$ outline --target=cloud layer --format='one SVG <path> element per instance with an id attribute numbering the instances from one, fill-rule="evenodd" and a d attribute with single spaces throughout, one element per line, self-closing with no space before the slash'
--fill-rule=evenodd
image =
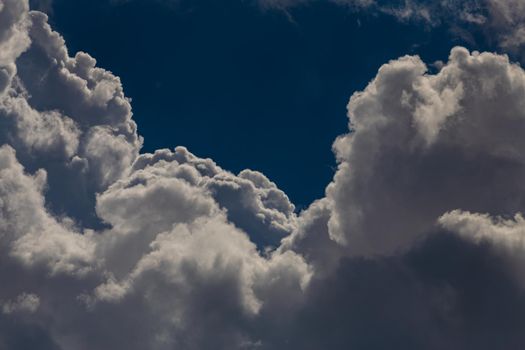
<path id="1" fill-rule="evenodd" d="M 524 344 L 525 306 L 522 271 L 525 246 L 524 195 L 525 71 L 505 56 L 454 48 L 439 72 L 431 75 L 419 57 L 406 56 L 383 65 L 365 90 L 353 94 L 348 105 L 349 131 L 333 143 L 339 167 L 323 198 L 299 214 L 284 192 L 260 172 L 247 170 L 234 175 L 208 159 L 199 158 L 183 147 L 140 155 L 141 141 L 119 78 L 96 66 L 96 60 L 84 52 L 70 57 L 62 37 L 51 29 L 43 12 L 29 12 L 27 1 L 0 0 L 0 277 L 5 282 L 0 290 L 0 349 L 297 349 L 343 348 L 464 349 L 518 348 Z M 503 18 L 507 10 L 493 2 Z"/>

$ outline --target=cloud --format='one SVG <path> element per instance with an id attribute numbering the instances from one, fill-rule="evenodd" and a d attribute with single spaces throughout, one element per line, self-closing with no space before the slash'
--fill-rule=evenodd
<path id="1" fill-rule="evenodd" d="M 468 52 L 465 48 L 453 48 L 448 60 L 435 75 L 428 73 L 426 65 L 417 57 L 407 56 L 385 64 L 364 91 L 355 93 L 348 104 L 350 133 L 337 139 L 333 147 L 340 165 L 334 179 L 327 189 L 327 197 L 315 203 L 299 217 L 298 229 L 285 239 L 280 249 L 299 252 L 312 266 L 316 274 L 308 289 L 307 300 L 290 331 L 302 334 L 285 345 L 278 342 L 269 348 L 383 348 L 392 347 L 420 349 L 474 347 L 484 349 L 524 343 L 518 330 L 523 324 L 523 220 L 520 214 L 524 209 L 521 180 L 525 172 L 522 138 L 524 132 L 523 95 L 525 91 L 525 73 L 520 66 L 509 62 L 508 57 L 487 53 Z M 323 320 L 323 327 L 315 327 L 317 320 Z M 501 327 L 489 320 L 501 322 Z"/>
<path id="2" fill-rule="evenodd" d="M 518 283 L 525 286 L 523 277 L 525 242 L 525 220 L 520 212 L 509 220 L 499 216 L 492 217 L 488 214 L 474 213 L 459 210 L 455 210 L 444 214 L 440 217 L 438 222 L 443 228 L 456 233 L 461 237 L 478 245 L 490 245 L 505 261 L 509 267 L 509 271 Z"/>
<path id="3" fill-rule="evenodd" d="M 127 348 L 170 348 L 177 346 L 235 348 L 242 344 L 256 343 L 246 326 L 264 310 L 290 309 L 299 301 L 311 277 L 310 268 L 302 257 L 292 252 L 266 252 L 266 246 L 279 244 L 279 240 L 294 229 L 296 216 L 287 196 L 262 174 L 247 170 L 235 175 L 220 168 L 208 159 L 200 159 L 183 148 L 158 151 L 154 154 L 138 155 L 142 141 L 131 118 L 131 108 L 118 79 L 110 73 L 97 67 L 94 59 L 82 52 L 70 58 L 62 38 L 47 25 L 47 17 L 39 12 L 26 13 L 29 22 L 26 35 L 32 42 L 16 59 L 17 70 L 0 104 L 1 131 L 0 170 L 2 259 L 6 268 L 0 275 L 20 282 L 1 290 L 0 300 L 5 300 L 3 322 L 11 335 L 1 335 L 6 348 L 14 348 L 32 326 L 42 333 L 34 341 L 72 349 L 121 347 L 122 339 L 111 334 L 133 333 L 140 339 L 131 340 Z M 14 312 L 32 309 L 32 314 Z M 123 325 L 117 330 L 107 324 Z M 249 237 L 242 229 L 251 230 Z M 129 318 L 136 311 L 138 318 Z"/>
<path id="4" fill-rule="evenodd" d="M 11 80 L 16 72 L 15 59 L 29 46 L 29 40 L 27 32 L 28 19 L 27 21 L 28 7 L 26 1 L 5 0 L 0 3 L 0 83 L 0 96 L 5 93 L 6 88 L 9 86 Z"/>
<path id="5" fill-rule="evenodd" d="M 406 7 L 419 7 L 428 13 L 428 20 L 431 22 L 444 23 L 453 27 L 453 30 L 460 32 L 466 30 L 461 28 L 464 27 L 470 28 L 465 31 L 480 29 L 490 41 L 495 42 L 502 49 L 517 54 L 522 57 L 525 40 L 525 2 L 521 0 L 484 0 L 480 1 L 453 1 L 439 2 L 435 5 L 426 5 L 424 1 L 419 4 L 416 2 L 406 2 Z M 408 13 L 413 14 L 418 12 L 409 10 Z"/>
<path id="6" fill-rule="evenodd" d="M 257 243 L 260 248 L 267 246 L 277 246 L 280 240 L 292 232 L 296 225 L 295 207 L 289 200 L 286 194 L 260 172 L 249 170 L 243 170 L 237 176 L 220 168 L 210 159 L 200 159 L 196 157 L 183 147 L 178 147 L 172 152 L 166 149 L 157 151 L 153 154 L 145 154 L 138 157 L 133 166 L 137 177 L 146 178 L 148 173 L 169 178 L 176 177 L 202 189 L 209 193 L 221 208 L 226 210 L 228 218 L 234 224 L 248 233 L 253 241 Z"/>
<path id="7" fill-rule="evenodd" d="M 454 0 L 439 1 L 417 0 L 258 0 L 258 4 L 265 9 L 272 9 L 285 10 L 318 2 L 328 2 L 349 9 L 353 12 L 392 16 L 401 22 L 414 23 L 431 27 L 444 26 L 467 41 L 473 41 L 476 35 L 480 34 L 493 44 L 506 51 L 514 53 L 521 57 L 525 43 L 525 2 L 521 0 L 468 0 L 464 1 Z"/>
<path id="8" fill-rule="evenodd" d="M 39 170 L 32 176 L 25 174 L 23 168 L 16 158 L 14 150 L 9 146 L 1 146 L 0 151 L 0 192 L 2 196 L 1 226 L 2 250 L 7 249 L 10 254 L 26 266 L 46 265 L 49 269 L 49 273 L 53 274 L 63 272 L 82 274 L 85 270 L 91 269 L 93 247 L 89 239 L 89 235 L 82 235 L 68 229 L 68 222 L 59 222 L 45 210 L 45 204 L 42 193 L 47 177 L 45 170 Z"/>
<path id="9" fill-rule="evenodd" d="M 264 175 L 251 169 L 233 175 L 210 159 L 201 159 L 183 147 L 140 154 L 142 142 L 132 117 L 131 106 L 118 77 L 96 66 L 96 60 L 84 52 L 70 57 L 62 37 L 51 29 L 44 14 L 28 11 L 28 2 L 0 0 L 0 44 L 6 54 L 0 64 L 8 70 L 0 98 L 0 278 L 5 282 L 0 289 L 0 349 L 53 349 L 291 349 L 396 348 L 411 349 L 518 348 L 524 343 L 525 309 L 522 273 L 524 192 L 525 72 L 505 56 L 456 48 L 433 75 L 419 57 L 405 56 L 384 65 L 366 88 L 349 99 L 349 133 L 335 140 L 334 151 L 340 166 L 324 197 L 299 214 L 284 192 Z"/>
<path id="10" fill-rule="evenodd" d="M 17 312 L 34 312 L 38 309 L 40 301 L 37 295 L 32 294 L 22 293 L 16 299 L 12 301 L 8 301 L 4 303 L 2 309 L 4 314 L 9 314 Z"/>
<path id="11" fill-rule="evenodd" d="M 136 131 L 136 125 L 133 120 L 129 100 L 124 96 L 120 80 L 109 72 L 96 67 L 96 61 L 87 54 L 78 52 L 74 58 L 69 57 L 63 39 L 48 26 L 46 15 L 39 12 L 31 12 L 27 18 L 32 22 L 27 34 L 32 42 L 28 48 L 16 61 L 17 72 L 16 79 L 1 106 L 4 117 L 3 127 L 0 133 L 0 141 L 15 146 L 17 157 L 29 171 L 45 169 L 48 175 L 48 187 L 45 193 L 47 204 L 56 215 L 67 215 L 86 227 L 94 227 L 99 223 L 94 212 L 95 193 L 105 189 L 125 172 L 138 154 L 142 141 Z"/>
<path id="12" fill-rule="evenodd" d="M 404 57 L 382 66 L 377 76 L 364 91 L 353 95 L 348 106 L 352 132 L 339 138 L 333 146 L 340 164 L 333 182 L 326 191 L 334 204 L 334 214 L 329 221 L 330 233 L 335 240 L 345 243 L 358 255 L 387 255 L 409 247 L 431 228 L 438 217 L 445 212 L 459 208 L 472 211 L 497 214 L 518 212 L 524 209 L 520 195 L 522 186 L 518 179 L 523 175 L 523 144 L 521 136 L 525 129 L 522 94 L 525 89 L 525 74 L 519 66 L 509 63 L 508 58 L 488 53 L 470 53 L 462 48 L 454 48 L 447 64 L 435 75 L 426 74 L 426 65 L 417 57 Z"/>

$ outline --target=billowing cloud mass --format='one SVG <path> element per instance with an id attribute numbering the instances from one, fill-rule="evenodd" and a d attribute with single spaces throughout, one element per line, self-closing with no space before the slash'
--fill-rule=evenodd
<path id="1" fill-rule="evenodd" d="M 64 350 L 117 349 L 515 349 L 525 345 L 525 286 L 523 275 L 525 248 L 525 152 L 525 71 L 505 56 L 453 48 L 448 61 L 433 75 L 419 57 L 406 56 L 383 65 L 365 90 L 353 94 L 348 105 L 349 131 L 333 143 L 338 169 L 324 197 L 299 214 L 286 195 L 263 174 L 250 169 L 234 175 L 211 160 L 195 156 L 183 147 L 140 154 L 142 142 L 119 78 L 96 65 L 95 59 L 82 51 L 71 58 L 61 36 L 49 27 L 45 13 L 29 12 L 27 0 L 0 0 L 0 109 L 0 331 L 0 349 L 60 349 Z M 509 6 L 520 6 L 521 2 L 493 3 L 502 17 L 487 17 L 495 23 L 519 16 Z"/>

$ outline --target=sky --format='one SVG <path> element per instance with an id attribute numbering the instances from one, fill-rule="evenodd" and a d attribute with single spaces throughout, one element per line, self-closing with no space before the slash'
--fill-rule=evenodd
<path id="1" fill-rule="evenodd" d="M 419 54 L 428 62 L 447 59 L 451 45 L 465 43 L 462 39 L 449 33 L 446 28 L 423 28 L 417 23 L 401 23 L 391 16 L 357 13 L 332 3 L 318 2 L 288 9 L 270 8 L 264 9 L 256 3 L 236 0 L 220 1 L 196 0 L 169 5 L 164 1 L 130 1 L 117 3 L 106 0 L 55 0 L 50 21 L 65 38 L 71 51 L 85 51 L 93 55 L 102 66 L 120 77 L 132 102 L 134 118 L 145 141 L 143 150 L 150 152 L 160 148 L 188 147 L 199 156 L 212 158 L 231 171 L 238 172 L 246 168 L 261 171 L 278 184 L 301 209 L 323 196 L 325 186 L 332 178 L 336 165 L 331 149 L 333 139 L 347 131 L 346 103 L 352 93 L 365 87 L 378 68 L 387 61 L 406 54 Z"/>
<path id="2" fill-rule="evenodd" d="M 0 0 L 0 281 L 0 350 L 51 349 L 55 350 L 358 349 L 521 349 L 525 344 L 525 184 L 525 69 L 525 1 L 521 0 L 179 0 Z"/>

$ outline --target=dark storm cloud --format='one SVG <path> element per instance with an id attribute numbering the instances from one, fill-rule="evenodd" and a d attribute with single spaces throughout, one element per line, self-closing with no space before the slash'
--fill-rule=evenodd
<path id="1" fill-rule="evenodd" d="M 523 267 L 525 223 L 523 212 L 525 72 L 503 56 L 455 48 L 437 73 L 431 75 L 419 57 L 403 57 L 383 65 L 366 89 L 353 95 L 349 103 L 350 132 L 337 139 L 333 147 L 340 166 L 324 197 L 299 214 L 284 192 L 260 172 L 245 170 L 235 175 L 207 159 L 198 158 L 183 147 L 140 155 L 141 141 L 119 78 L 96 66 L 96 61 L 84 52 L 70 58 L 63 39 L 49 27 L 45 14 L 28 11 L 28 2 L 0 0 L 0 67 L 4 72 L 0 100 L 0 274 L 0 345 L 2 349 L 215 349 L 344 349 L 348 348 L 459 349 L 514 349 L 524 345 L 525 314 Z"/>
<path id="2" fill-rule="evenodd" d="M 509 272 L 505 257 L 494 252 L 490 245 L 478 246 L 458 238 L 455 234 L 437 233 L 409 253 L 393 257 L 378 259 L 348 258 L 342 259 L 337 269 L 329 276 L 314 280 L 311 284 L 307 296 L 308 303 L 295 314 L 293 320 L 282 334 L 272 329 L 268 335 L 267 349 L 346 349 L 350 348 L 365 349 L 506 349 L 520 348 L 525 342 L 521 329 L 525 322 L 525 312 L 524 293 L 521 285 Z"/>

